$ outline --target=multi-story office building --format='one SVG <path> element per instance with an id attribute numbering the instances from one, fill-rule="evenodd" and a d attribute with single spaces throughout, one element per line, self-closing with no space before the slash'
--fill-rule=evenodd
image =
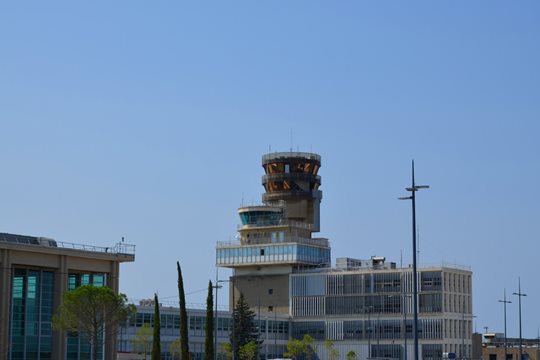
<path id="1" fill-rule="evenodd" d="M 261 350 L 262 358 L 273 359 L 281 356 L 289 338 L 289 316 L 274 314 L 273 318 L 266 315 L 255 319 L 256 324 L 260 324 L 260 337 L 262 341 Z M 134 354 L 140 353 L 141 349 L 136 347 L 134 341 L 138 330 L 146 324 L 153 328 L 154 320 L 154 307 L 149 300 L 146 305 L 137 305 L 137 316 L 133 316 L 127 324 L 123 326 L 117 336 L 119 343 L 118 349 L 119 353 L 119 359 L 128 360 L 142 358 Z M 179 311 L 177 307 L 160 306 L 160 325 L 162 360 L 174 360 L 170 347 L 171 343 L 180 337 L 180 328 Z M 189 347 L 193 360 L 204 360 L 205 327 L 206 319 L 206 310 L 194 308 L 187 309 Z M 232 322 L 231 313 L 227 311 L 218 311 L 215 332 L 217 336 L 217 359 L 225 360 L 225 356 L 221 350 L 221 344 L 230 342 L 230 333 L 232 329 Z"/>
<path id="2" fill-rule="evenodd" d="M 308 333 L 316 340 L 314 346 L 320 359 L 328 358 L 322 340 L 331 339 L 343 360 L 349 351 L 354 351 L 360 359 L 375 357 L 399 359 L 413 358 L 412 267 L 399 268 L 379 256 L 365 261 L 348 258 L 338 259 L 335 268 L 330 267 L 330 246 L 327 239 L 312 236 L 320 229 L 319 210 L 322 194 L 319 188 L 322 178 L 317 174 L 322 162 L 319 154 L 288 152 L 263 155 L 262 163 L 265 173 L 262 180 L 265 191 L 261 206 L 245 206 L 238 210 L 241 221 L 237 243 L 223 242 L 217 245 L 216 260 L 217 266 L 232 268 L 230 305 L 243 293 L 254 312 L 285 314 L 291 316 L 291 335 L 297 339 Z M 443 265 L 418 269 L 419 351 L 422 359 L 441 359 L 445 353 L 453 353 L 460 357 L 470 357 L 472 329 L 472 274 L 469 268 Z"/>
<path id="3" fill-rule="evenodd" d="M 47 238 L 0 233 L 0 359 L 17 360 L 72 360 L 89 359 L 91 348 L 89 342 L 77 336 L 69 336 L 64 332 L 52 330 L 52 316 L 62 301 L 63 293 L 80 285 L 91 284 L 98 286 L 107 286 L 118 292 L 119 280 L 119 263 L 134 261 L 134 246 L 120 243 L 110 248 L 60 242 Z M 106 336 L 100 356 L 107 360 L 116 359 L 116 336 Z"/>
<path id="4" fill-rule="evenodd" d="M 338 267 L 331 269 L 318 269 L 310 271 L 301 271 L 291 274 L 290 301 L 290 312 L 292 319 L 292 331 L 294 338 L 307 334 L 320 341 L 330 338 L 343 356 L 352 349 L 360 359 L 371 358 L 411 359 L 413 355 L 413 282 L 411 268 L 397 268 L 394 263 L 386 263 L 384 258 L 374 257 L 368 260 L 338 259 Z M 469 358 L 471 354 L 472 305 L 471 288 L 471 273 L 469 269 L 444 266 L 420 268 L 418 274 L 419 348 L 422 359 L 441 359 L 444 353 L 456 353 L 460 357 Z M 325 359 L 324 348 L 320 348 L 320 353 Z"/>

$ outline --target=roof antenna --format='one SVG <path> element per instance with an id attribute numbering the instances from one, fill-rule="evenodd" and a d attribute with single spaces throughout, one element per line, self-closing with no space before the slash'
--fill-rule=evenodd
<path id="1" fill-rule="evenodd" d="M 290 129 L 290 150 L 291 154 L 293 150 L 293 131 L 291 127 Z"/>
<path id="2" fill-rule="evenodd" d="M 241 203 L 241 207 L 243 207 L 244 203 L 244 194 L 242 191 Z"/>

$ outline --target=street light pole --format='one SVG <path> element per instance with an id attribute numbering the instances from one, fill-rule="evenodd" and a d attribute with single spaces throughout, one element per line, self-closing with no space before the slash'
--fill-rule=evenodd
<path id="1" fill-rule="evenodd" d="M 214 285 L 215 291 L 215 310 L 214 331 L 214 359 L 217 360 L 218 353 L 217 348 L 217 338 L 218 318 L 218 289 L 223 287 L 219 285 L 219 281 L 216 276 L 216 284 Z"/>
<path id="2" fill-rule="evenodd" d="M 411 196 L 398 198 L 401 200 L 412 200 L 412 223 L 413 257 L 413 310 L 414 318 L 413 322 L 414 330 L 414 360 L 419 360 L 418 347 L 418 296 L 417 261 L 416 238 L 416 216 L 415 193 L 420 189 L 426 189 L 430 187 L 427 185 L 415 185 L 414 164 L 414 159 L 412 162 L 412 183 L 411 187 L 405 189 L 410 192 L 411 192 Z"/>
<path id="3" fill-rule="evenodd" d="M 371 358 L 371 321 L 370 319 L 371 309 L 373 309 L 373 306 L 368 306 L 368 329 L 367 327 L 368 333 L 368 358 Z M 364 310 L 365 312 L 365 309 Z"/>
<path id="4" fill-rule="evenodd" d="M 215 290 L 215 309 L 214 330 L 214 356 L 215 360 L 217 360 L 218 354 L 217 343 L 217 339 L 218 317 L 218 289 L 223 287 L 219 283 L 225 283 L 231 281 L 229 280 L 219 280 L 217 276 L 216 277 L 216 282 L 214 286 Z"/>
<path id="5" fill-rule="evenodd" d="M 504 289 L 504 296 L 503 300 L 498 300 L 498 302 L 500 302 L 504 304 L 504 325 L 505 347 L 505 359 L 503 360 L 507 360 L 508 359 L 507 348 L 507 323 L 506 308 L 507 304 L 511 303 L 511 301 L 507 301 L 506 298 L 506 289 Z"/>
<path id="6" fill-rule="evenodd" d="M 518 276 L 518 291 L 516 294 L 515 292 L 512 294 L 518 296 L 519 319 L 519 341 L 520 339 L 519 348 L 519 352 L 520 356 L 519 360 L 523 360 L 522 343 L 522 326 L 521 305 L 521 297 L 526 296 L 526 294 L 522 293 L 521 294 L 520 279 Z"/>
<path id="7" fill-rule="evenodd" d="M 412 296 L 409 294 L 403 294 L 403 305 L 404 325 L 404 360 L 407 360 L 407 298 L 409 298 Z"/>

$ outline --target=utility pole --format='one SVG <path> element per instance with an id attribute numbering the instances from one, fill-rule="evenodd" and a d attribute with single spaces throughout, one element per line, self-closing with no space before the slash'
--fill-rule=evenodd
<path id="1" fill-rule="evenodd" d="M 416 216 L 415 193 L 420 189 L 429 189 L 428 185 L 415 185 L 414 163 L 414 159 L 412 162 L 412 183 L 411 187 L 405 189 L 411 193 L 411 196 L 398 198 L 401 200 L 412 200 L 412 220 L 413 264 L 413 310 L 414 318 L 413 322 L 414 340 L 414 360 L 419 360 L 418 331 L 418 295 L 417 262 L 416 235 Z"/>
<path id="2" fill-rule="evenodd" d="M 521 299 L 523 296 L 527 296 L 526 294 L 522 293 L 521 294 L 520 279 L 518 276 L 518 291 L 516 294 L 515 292 L 512 294 L 518 296 L 519 319 L 519 356 L 520 354 L 519 360 L 523 360 L 523 352 L 522 341 L 523 343 L 522 334 L 522 325 L 521 304 Z"/>
<path id="3" fill-rule="evenodd" d="M 505 350 L 505 356 L 504 360 L 506 360 L 508 359 L 507 348 L 508 350 L 507 343 L 507 323 L 506 308 L 507 304 L 511 303 L 511 301 L 507 301 L 506 298 L 506 289 L 504 289 L 504 296 L 503 300 L 498 300 L 498 302 L 500 302 L 504 304 L 504 334 L 505 338 L 504 342 Z"/>

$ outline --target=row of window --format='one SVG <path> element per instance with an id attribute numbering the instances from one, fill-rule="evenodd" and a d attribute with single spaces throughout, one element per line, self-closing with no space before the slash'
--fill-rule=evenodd
<path id="1" fill-rule="evenodd" d="M 287 163 L 278 162 L 274 163 L 271 163 L 264 165 L 265 171 L 267 174 L 284 173 L 300 173 L 311 174 L 316 175 L 318 171 L 320 165 L 309 162 L 299 162 Z"/>
<path id="2" fill-rule="evenodd" d="M 291 303 L 291 309 L 293 316 L 300 317 L 307 317 L 331 315 L 355 315 L 372 313 L 379 314 L 399 314 L 404 312 L 411 313 L 412 309 L 412 299 L 398 294 L 393 295 L 367 295 L 335 296 L 315 296 L 293 297 Z M 438 293 L 421 293 L 419 296 L 419 313 L 438 313 L 442 312 L 442 294 Z"/>
<path id="3" fill-rule="evenodd" d="M 261 333 L 266 333 L 266 326 L 268 326 L 268 333 L 288 334 L 288 321 L 283 321 L 265 320 L 261 319 Z M 146 324 L 153 328 L 154 320 L 154 314 L 150 313 L 138 312 L 136 315 L 130 318 L 128 323 L 130 327 L 141 327 Z M 163 329 L 180 329 L 180 320 L 179 315 L 173 314 L 160 314 L 160 327 Z M 206 317 L 202 316 L 188 316 L 188 326 L 190 331 L 203 331 L 205 328 Z M 218 331 L 230 332 L 232 329 L 232 319 L 230 318 L 218 317 L 217 322 L 216 321 Z M 258 325 L 258 320 L 255 320 L 256 325 Z M 125 327 L 126 324 L 122 325 Z"/>
<path id="4" fill-rule="evenodd" d="M 251 263 L 264 263 L 280 261 L 309 263 L 314 264 L 328 264 L 330 261 L 330 249 L 300 244 L 292 244 L 288 245 L 247 246 L 231 248 L 218 248 L 216 252 L 216 261 L 218 265 Z"/>
<path id="5" fill-rule="evenodd" d="M 408 272 L 382 272 L 384 273 L 344 274 L 306 275 L 296 275 L 292 277 L 292 296 L 329 295 L 365 294 L 374 293 L 391 293 L 412 292 L 412 274 Z M 441 271 L 434 272 L 430 271 L 422 271 L 419 277 L 419 290 L 424 292 L 431 291 L 442 291 L 441 278 L 442 278 Z"/>
<path id="6" fill-rule="evenodd" d="M 369 320 L 345 321 L 316 321 L 294 322 L 293 325 L 292 337 L 300 339 L 306 334 L 308 334 L 317 340 L 323 340 L 327 339 L 339 341 L 344 340 L 394 339 L 403 339 L 405 334 L 408 339 L 414 338 L 413 333 L 413 319 L 401 320 L 380 320 L 373 318 Z M 441 319 L 419 319 L 419 324 L 418 333 L 420 339 L 443 339 L 443 324 Z"/>

